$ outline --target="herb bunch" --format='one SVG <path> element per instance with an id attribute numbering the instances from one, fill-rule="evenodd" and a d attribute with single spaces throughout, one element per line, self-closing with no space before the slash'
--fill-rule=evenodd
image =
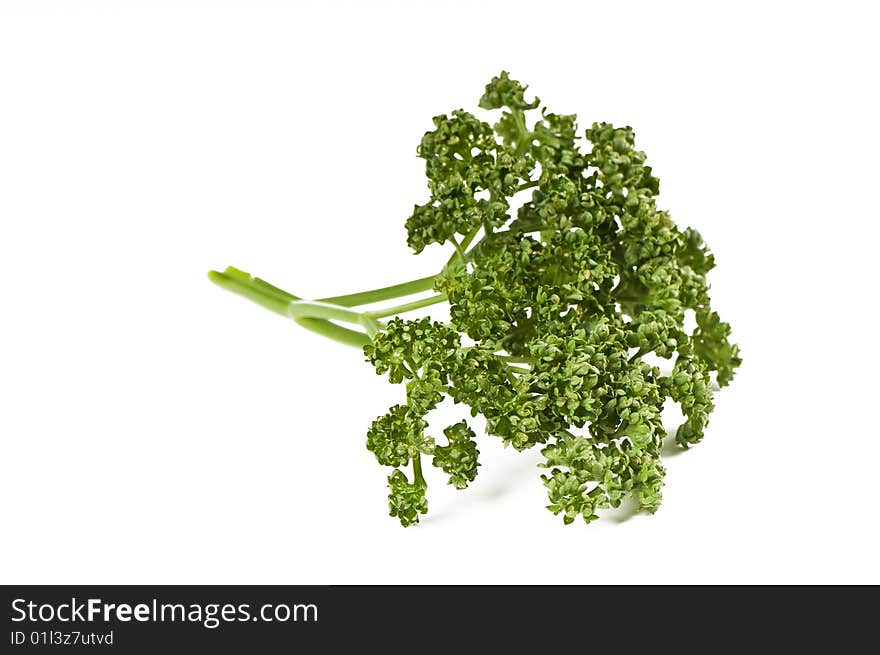
<path id="1" fill-rule="evenodd" d="M 430 200 L 416 206 L 406 222 L 407 242 L 416 254 L 435 244 L 451 246 L 451 259 L 438 274 L 384 288 L 308 302 L 235 268 L 209 274 L 213 281 L 334 340 L 362 348 L 369 362 L 393 384 L 405 384 L 406 402 L 390 408 L 367 429 L 366 445 L 382 466 L 388 467 L 389 512 L 407 527 L 427 512 L 425 463 L 430 463 L 459 490 L 468 487 L 479 473 L 477 434 L 465 420 L 435 431 L 427 416 L 446 396 L 468 407 L 471 416 L 483 416 L 486 432 L 518 450 L 541 446 L 549 509 L 568 525 L 578 517 L 591 523 L 600 511 L 634 495 L 640 508 L 653 513 L 660 505 L 664 474 L 660 453 L 665 436 L 660 414 L 667 399 L 679 404 L 685 418 L 674 439 L 685 448 L 702 440 L 712 408 L 712 376 L 720 387 L 728 385 L 741 361 L 728 326 L 711 308 L 706 275 L 716 263 L 697 230 L 679 228 L 656 203 L 660 183 L 635 144 L 632 129 L 599 122 L 579 131 L 575 115 L 554 114 L 526 95 L 528 89 L 504 72 L 491 80 L 478 104 L 484 110 L 501 110 L 494 126 L 461 109 L 436 117 L 416 151 L 425 161 Z M 400 318 L 403 313 L 448 301 L 450 322 Z M 354 308 L 431 290 L 435 294 L 376 311 Z M 649 354 L 671 361 L 667 375 L 645 360 Z M 692 310 L 697 327 L 685 330 L 686 311 Z"/>

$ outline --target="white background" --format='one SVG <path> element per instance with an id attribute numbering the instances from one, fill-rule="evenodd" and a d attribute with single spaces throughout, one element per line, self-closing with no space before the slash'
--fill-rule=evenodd
<path id="1" fill-rule="evenodd" d="M 102 4 L 19 2 L 0 4 L 0 531 L 0 581 L 7 583 L 303 583 L 880 582 L 878 526 L 877 314 L 878 180 L 877 21 L 869 2 L 713 4 L 542 2 L 317 4 L 283 9 L 279 3 L 185 3 L 188 9 Z M 209 284 L 205 271 L 232 263 L 309 298 L 378 286 L 434 273 L 449 254 L 436 247 L 415 258 L 406 247 L 403 220 L 427 192 L 415 147 L 433 115 L 460 107 L 474 109 L 486 81 L 504 67 L 559 112 L 632 126 L 662 182 L 661 203 L 680 224 L 697 226 L 717 255 L 712 297 L 742 346 L 744 365 L 732 386 L 720 393 L 705 443 L 669 458 L 664 504 L 656 516 L 616 516 L 568 527 L 547 511 L 535 453 L 519 454 L 482 437 L 483 467 L 472 489 L 458 493 L 432 474 L 429 517 L 406 531 L 387 515 L 385 475 L 364 446 L 366 426 L 403 393 L 374 374 L 358 352 L 323 339 Z"/>

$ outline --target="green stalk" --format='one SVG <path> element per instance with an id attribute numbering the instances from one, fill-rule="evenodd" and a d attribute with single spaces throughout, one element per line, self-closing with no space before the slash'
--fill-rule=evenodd
<path id="1" fill-rule="evenodd" d="M 534 365 L 536 363 L 534 358 L 526 357 L 520 357 L 508 355 L 495 355 L 500 359 L 506 362 L 510 363 L 514 363 Z"/>
<path id="2" fill-rule="evenodd" d="M 383 325 L 375 319 L 365 314 L 361 315 L 361 324 L 365 329 L 371 340 L 372 341 L 377 333 L 382 329 Z"/>
<path id="3" fill-rule="evenodd" d="M 525 116 L 523 110 L 515 108 L 511 110 L 511 114 L 518 132 L 518 140 L 516 150 L 516 155 L 520 156 L 528 149 L 531 143 L 532 134 L 528 129 L 525 123 Z"/>
<path id="4" fill-rule="evenodd" d="M 423 299 L 383 309 L 365 312 L 366 315 L 376 319 L 382 318 L 415 310 L 424 307 L 447 301 L 447 296 L 444 294 L 438 294 Z"/>
<path id="5" fill-rule="evenodd" d="M 209 271 L 209 278 L 220 287 L 246 298 L 282 316 L 290 317 L 289 308 L 292 302 L 298 302 L 299 298 L 233 267 L 229 267 L 223 272 Z M 349 329 L 320 318 L 309 317 L 293 318 L 301 326 L 311 331 L 341 343 L 359 348 L 371 343 L 370 337 L 365 333 Z"/>
<path id="6" fill-rule="evenodd" d="M 460 243 L 455 240 L 453 235 L 452 242 L 454 245 L 455 251 L 444 266 L 440 274 L 457 265 L 466 266 L 466 256 L 462 256 L 464 252 L 479 232 L 480 227 L 477 227 L 467 234 Z"/>
<path id="7" fill-rule="evenodd" d="M 378 319 L 443 302 L 448 298 L 443 294 L 438 294 L 427 298 L 368 312 L 358 312 L 349 308 L 407 296 L 433 289 L 436 276 L 429 276 L 402 283 L 365 291 L 323 298 L 316 301 L 306 301 L 299 297 L 235 267 L 228 267 L 222 272 L 213 270 L 208 272 L 209 279 L 220 287 L 244 297 L 275 313 L 292 319 L 302 327 L 338 342 L 360 348 L 371 343 L 373 336 L 383 327 Z M 462 239 L 461 243 L 455 242 L 455 251 L 442 270 L 441 274 L 452 267 L 465 266 L 464 251 L 475 238 L 480 228 L 475 228 Z M 361 326 L 366 331 L 353 330 L 337 324 L 332 321 L 343 321 Z"/>
<path id="8" fill-rule="evenodd" d="M 434 284 L 435 276 L 426 277 L 386 287 L 355 293 L 318 299 L 322 302 L 326 302 L 346 307 L 353 307 L 411 295 L 432 289 Z"/>
<path id="9" fill-rule="evenodd" d="M 223 288 L 238 294 L 282 316 L 287 316 L 287 306 L 292 301 L 301 300 L 298 297 L 283 291 L 264 281 L 234 267 L 228 267 L 222 272 L 210 270 L 208 276 L 211 281 Z"/>
<path id="10" fill-rule="evenodd" d="M 294 319 L 302 319 L 311 318 L 316 319 L 335 320 L 357 324 L 361 324 L 362 313 L 337 305 L 320 301 L 304 301 L 300 300 L 289 302 L 287 308 L 287 315 Z"/>
<path id="11" fill-rule="evenodd" d="M 333 296 L 319 299 L 319 301 L 347 307 L 354 307 L 412 295 L 432 289 L 437 276 L 433 275 L 402 283 L 376 289 L 337 296 Z M 461 243 L 456 243 L 456 250 L 444 266 L 441 273 L 452 267 L 460 259 L 463 249 L 467 248 L 479 232 L 479 228 L 476 228 L 465 236 Z M 387 316 L 391 314 L 382 314 L 374 317 Z"/>
<path id="12" fill-rule="evenodd" d="M 427 484 L 423 476 L 421 462 L 421 453 L 417 453 L 413 459 L 414 483 L 416 485 L 424 487 L 427 487 Z"/>
<path id="13" fill-rule="evenodd" d="M 455 249 L 459 259 L 461 266 L 464 267 L 467 265 L 467 260 L 465 254 L 465 248 L 456 240 L 454 235 L 451 235 L 449 238 Z"/>

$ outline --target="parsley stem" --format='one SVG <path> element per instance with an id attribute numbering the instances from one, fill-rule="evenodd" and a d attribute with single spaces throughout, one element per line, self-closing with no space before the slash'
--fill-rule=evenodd
<path id="1" fill-rule="evenodd" d="M 224 272 L 210 271 L 208 275 L 215 284 L 244 296 L 274 312 L 286 316 L 286 306 L 291 301 L 300 300 L 300 298 L 278 288 L 259 278 L 252 276 L 248 273 L 233 267 L 227 267 Z"/>
<path id="2" fill-rule="evenodd" d="M 480 227 L 478 227 L 473 229 L 470 233 L 467 234 L 460 244 L 462 248 L 467 248 L 479 232 Z"/>
<path id="3" fill-rule="evenodd" d="M 375 319 L 365 314 L 362 313 L 360 322 L 366 331 L 371 341 L 373 340 L 375 336 L 383 327 L 381 323 Z"/>
<path id="4" fill-rule="evenodd" d="M 375 289 L 336 296 L 322 298 L 318 301 L 348 307 L 354 307 L 402 297 L 433 289 L 434 282 L 437 276 L 435 275 Z M 464 249 L 468 247 L 479 231 L 479 226 L 466 235 L 460 244 L 456 242 L 454 238 L 452 240 L 456 247 L 456 251 L 444 267 L 441 273 L 452 266 L 462 255 Z M 271 285 L 263 283 L 277 291 L 284 292 Z"/>
<path id="5" fill-rule="evenodd" d="M 426 298 L 387 308 L 371 311 L 364 312 L 364 315 L 377 319 L 404 313 L 428 306 L 447 301 L 447 296 L 444 294 L 438 294 Z"/>
<path id="6" fill-rule="evenodd" d="M 466 267 L 467 261 L 464 249 L 460 243 L 456 240 L 454 235 L 450 235 L 449 239 L 453 244 L 459 260 L 462 267 Z"/>
<path id="7" fill-rule="evenodd" d="M 517 130 L 516 156 L 520 156 L 526 152 L 531 144 L 532 133 L 528 129 L 525 123 L 525 118 L 523 110 L 518 108 L 513 108 L 510 112 Z"/>
<path id="8" fill-rule="evenodd" d="M 421 462 L 421 453 L 417 453 L 413 459 L 414 484 L 423 487 L 427 487 L 427 484 L 423 476 Z"/>
<path id="9" fill-rule="evenodd" d="M 467 249 L 467 248 L 477 235 L 481 227 L 477 227 L 467 234 L 460 243 L 456 242 L 453 236 L 452 240 L 455 245 L 455 251 L 442 269 L 440 275 L 448 269 L 454 266 L 456 262 L 461 261 L 461 252 Z"/>
<path id="10" fill-rule="evenodd" d="M 532 188 L 539 186 L 541 180 L 534 180 L 521 184 L 517 186 L 514 192 L 515 193 Z"/>
<path id="11" fill-rule="evenodd" d="M 391 299 L 431 290 L 433 287 L 435 275 L 381 288 L 348 294 L 323 298 L 319 301 L 347 307 L 353 307 Z"/>
<path id="12" fill-rule="evenodd" d="M 527 357 L 521 357 L 506 355 L 495 355 L 500 359 L 506 362 L 511 363 L 529 364 L 531 365 L 535 364 L 535 359 Z"/>
<path id="13" fill-rule="evenodd" d="M 292 301 L 297 302 L 299 298 L 281 290 L 274 286 L 241 270 L 230 267 L 223 272 L 209 271 L 209 277 L 212 282 L 225 289 L 248 299 L 282 316 L 289 316 L 288 309 Z M 371 343 L 370 337 L 362 332 L 350 329 L 319 318 L 294 318 L 294 320 L 301 326 L 311 331 L 341 343 L 359 348 Z"/>
<path id="14" fill-rule="evenodd" d="M 278 314 L 292 319 L 304 328 L 336 341 L 359 348 L 371 343 L 372 336 L 383 327 L 378 319 L 443 302 L 447 299 L 443 293 L 392 307 L 366 312 L 358 312 L 349 308 L 412 295 L 433 289 L 436 276 L 429 276 L 393 285 L 359 292 L 322 298 L 316 301 L 306 301 L 299 297 L 235 267 L 227 267 L 223 272 L 211 270 L 208 275 L 212 282 L 225 289 L 248 299 Z M 457 249 L 440 273 L 460 262 L 464 263 L 464 251 L 480 231 L 478 227 L 466 234 L 460 244 L 452 239 Z M 364 328 L 366 333 L 335 324 L 331 321 L 341 321 L 355 324 Z"/>
<path id="15" fill-rule="evenodd" d="M 312 318 L 331 320 L 337 320 L 357 324 L 361 324 L 362 314 L 354 310 L 337 305 L 320 301 L 307 301 L 300 300 L 288 302 L 287 315 L 293 319 Z"/>

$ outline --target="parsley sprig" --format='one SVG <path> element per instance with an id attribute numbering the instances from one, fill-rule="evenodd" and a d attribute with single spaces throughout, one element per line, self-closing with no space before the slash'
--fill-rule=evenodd
<path id="1" fill-rule="evenodd" d="M 393 406 L 367 429 L 367 447 L 382 465 L 393 469 L 388 477 L 390 514 L 407 527 L 428 511 L 424 465 L 428 461 L 459 490 L 475 481 L 479 464 L 477 436 L 466 420 L 433 432 L 427 416 L 446 396 L 484 418 L 486 432 L 519 451 L 541 445 L 550 510 L 567 524 L 579 517 L 591 523 L 600 511 L 634 495 L 639 507 L 653 513 L 660 504 L 664 475 L 660 454 L 665 435 L 660 416 L 667 399 L 679 404 L 685 417 L 674 438 L 684 448 L 702 440 L 712 408 L 712 375 L 719 386 L 727 386 L 740 362 L 738 347 L 729 341 L 730 328 L 711 307 L 706 275 L 716 264 L 697 230 L 679 228 L 656 203 L 660 185 L 630 129 L 599 122 L 580 132 L 574 115 L 551 114 L 537 98 L 527 99 L 527 88 L 503 72 L 488 84 L 478 106 L 500 112 L 494 126 L 461 109 L 437 117 L 417 148 L 425 162 L 430 197 L 406 219 L 407 243 L 417 253 L 434 244 L 450 244 L 450 259 L 438 274 L 387 287 L 309 302 L 235 268 L 208 274 L 220 285 L 335 341 L 361 348 L 377 373 L 406 388 L 406 403 Z M 402 319 L 400 315 L 439 303 L 449 303 L 450 323 Z M 428 292 L 434 294 L 376 310 L 362 307 Z M 668 375 L 645 360 L 649 353 L 672 362 Z M 685 330 L 685 315 L 693 310 L 697 328 Z M 515 212 L 511 202 L 528 194 Z"/>

